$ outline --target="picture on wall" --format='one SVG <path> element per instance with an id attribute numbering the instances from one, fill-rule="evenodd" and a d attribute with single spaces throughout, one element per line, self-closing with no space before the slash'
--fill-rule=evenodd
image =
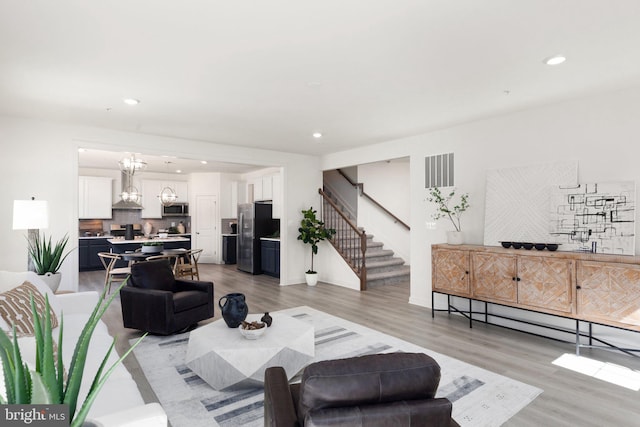
<path id="1" fill-rule="evenodd" d="M 551 198 L 551 216 L 550 233 L 555 237 L 555 241 L 561 244 L 561 250 L 612 254 L 635 255 L 635 182 L 615 182 L 609 183 L 581 184 L 573 186 L 553 186 Z"/>
<path id="2" fill-rule="evenodd" d="M 550 188 L 555 185 L 564 184 L 574 187 L 578 181 L 578 165 L 576 161 L 561 162 L 503 169 L 488 170 L 486 177 L 486 191 L 484 245 L 499 246 L 501 241 L 509 241 L 539 243 L 554 243 L 554 236 L 549 235 L 549 206 Z"/>

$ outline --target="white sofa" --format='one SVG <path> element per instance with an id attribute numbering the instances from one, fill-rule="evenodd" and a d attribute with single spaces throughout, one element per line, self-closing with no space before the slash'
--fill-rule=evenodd
<path id="1" fill-rule="evenodd" d="M 103 387 L 91 408 L 88 417 L 98 425 L 109 427 L 158 427 L 167 425 L 167 415 L 158 403 L 145 404 L 135 382 L 124 365 L 120 364 L 113 372 Z M 48 295 L 51 306 L 59 320 L 64 317 L 64 324 L 62 350 L 64 366 L 68 369 L 77 340 L 89 316 L 99 299 L 97 292 L 83 292 L 55 295 L 47 285 L 34 272 L 14 272 L 0 271 L 0 293 L 21 285 L 24 281 L 28 281 L 38 288 L 41 293 Z M 91 340 L 78 405 L 83 402 L 95 374 L 113 339 L 109 334 L 106 325 L 101 321 L 96 327 Z M 31 337 L 21 337 L 19 341 L 23 358 L 34 367 L 35 360 L 35 339 Z M 111 355 L 107 366 L 111 366 L 119 357 L 114 350 Z M 5 396 L 4 380 L 0 369 L 0 394 Z M 0 317 L 0 327 L 5 330 L 8 326 Z M 55 340 L 58 336 L 58 327 L 54 331 Z M 128 357 L 133 357 L 131 353 Z"/>

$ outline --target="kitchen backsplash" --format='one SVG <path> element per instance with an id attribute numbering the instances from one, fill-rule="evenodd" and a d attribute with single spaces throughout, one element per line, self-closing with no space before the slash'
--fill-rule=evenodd
<path id="1" fill-rule="evenodd" d="M 237 219 L 235 218 L 223 218 L 221 221 L 221 234 L 231 234 L 233 230 L 232 229 L 231 224 L 237 224 Z"/>
<path id="2" fill-rule="evenodd" d="M 175 217 L 159 219 L 141 219 L 139 211 L 119 210 L 113 210 L 113 219 L 108 219 L 102 220 L 102 230 L 94 229 L 90 230 L 93 235 L 98 232 L 108 234 L 112 224 L 141 224 L 143 227 L 148 221 L 152 226 L 152 234 L 157 233 L 159 229 L 167 229 L 172 226 L 177 226 L 181 220 L 185 226 L 187 234 L 191 232 L 191 217 Z M 222 218 L 220 224 L 221 234 L 230 234 L 233 232 L 231 224 L 237 224 L 237 218 Z M 89 229 L 85 226 L 89 224 L 93 225 L 100 221 L 92 220 L 79 220 L 80 224 L 80 229 L 84 230 L 79 234 L 83 235 L 85 230 Z"/>
<path id="3" fill-rule="evenodd" d="M 102 233 L 108 234 L 112 224 L 141 224 L 143 227 L 148 221 L 152 226 L 152 234 L 158 233 L 158 229 L 167 229 L 172 226 L 177 226 L 182 221 L 185 227 L 187 233 L 191 233 L 191 219 L 189 216 L 183 217 L 176 217 L 157 219 L 142 219 L 140 211 L 130 210 L 113 210 L 113 214 L 112 219 L 108 219 L 102 220 Z M 87 228 L 82 226 L 83 223 L 94 222 L 96 220 L 80 220 L 80 229 Z M 95 233 L 101 230 L 91 230 Z"/>

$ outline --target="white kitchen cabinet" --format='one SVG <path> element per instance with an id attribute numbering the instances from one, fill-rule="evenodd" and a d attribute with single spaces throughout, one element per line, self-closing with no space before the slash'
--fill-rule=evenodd
<path id="1" fill-rule="evenodd" d="M 239 202 L 239 185 L 240 187 L 238 180 L 229 182 L 226 190 L 228 194 L 224 195 L 226 204 L 225 209 L 222 213 L 223 218 L 237 218 L 237 206 Z"/>
<path id="2" fill-rule="evenodd" d="M 263 195 L 263 184 L 262 179 L 263 178 L 260 177 L 253 179 L 249 183 L 253 185 L 253 201 L 260 201 L 264 200 Z"/>
<path id="3" fill-rule="evenodd" d="M 112 219 L 112 206 L 113 202 L 112 195 L 112 190 L 113 179 L 108 177 L 79 176 L 79 209 L 78 213 L 80 219 Z"/>
<path id="4" fill-rule="evenodd" d="M 220 194 L 220 212 L 221 218 L 237 218 L 238 190 L 239 185 L 238 181 L 223 181 Z"/>
<path id="5" fill-rule="evenodd" d="M 142 180 L 141 195 L 142 193 L 141 203 L 143 207 L 141 214 L 141 218 L 162 218 L 162 206 L 158 198 L 163 188 L 163 182 L 159 180 Z"/>
<path id="6" fill-rule="evenodd" d="M 189 203 L 188 190 L 188 181 L 163 181 L 163 187 L 169 187 L 174 190 L 178 197 L 176 201 L 178 203 Z"/>

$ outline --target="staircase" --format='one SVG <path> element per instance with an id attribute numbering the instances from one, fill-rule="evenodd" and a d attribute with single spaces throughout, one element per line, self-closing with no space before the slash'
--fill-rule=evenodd
<path id="1" fill-rule="evenodd" d="M 396 256 L 392 250 L 384 249 L 384 243 L 375 241 L 373 235 L 367 233 L 366 240 L 365 263 L 366 267 L 367 287 L 371 287 L 383 285 L 389 285 L 401 283 L 409 281 L 410 273 L 410 267 L 406 265 L 404 260 Z M 354 239 L 350 239 L 353 243 L 346 243 L 346 245 L 356 245 L 360 243 Z M 342 238 L 336 234 L 333 240 L 342 240 Z M 357 257 L 361 257 L 360 253 Z"/>
<path id="2" fill-rule="evenodd" d="M 365 288 L 409 282 L 410 278 L 410 267 L 405 264 L 404 260 L 396 256 L 392 250 L 384 249 L 384 243 L 374 240 L 374 236 L 366 233 L 366 246 L 364 264 L 366 268 L 366 283 Z M 361 237 L 356 235 L 349 229 L 334 227 L 337 231 L 332 240 L 332 244 L 351 266 L 362 264 Z M 343 206 L 337 198 L 331 195 L 330 191 L 325 191 L 324 195 L 333 201 L 332 206 L 337 207 L 341 215 L 353 221 L 353 215 L 345 210 Z M 364 232 L 363 228 L 357 227 L 360 233 Z M 327 209 L 325 204 L 324 214 L 326 214 Z M 328 222 L 326 226 L 332 226 Z"/>

